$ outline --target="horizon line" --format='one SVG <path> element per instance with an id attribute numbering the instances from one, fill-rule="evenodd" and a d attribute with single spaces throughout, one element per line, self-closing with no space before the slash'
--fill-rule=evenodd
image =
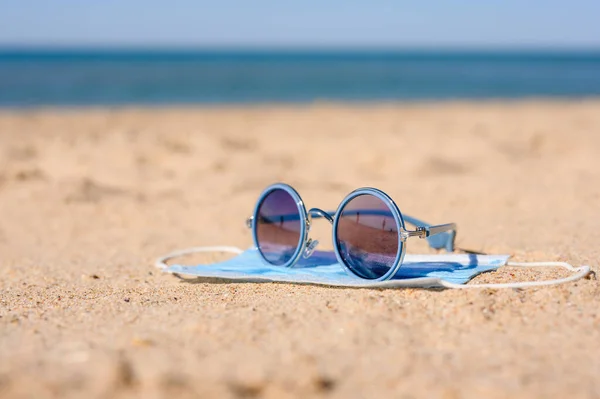
<path id="1" fill-rule="evenodd" d="M 243 53 L 323 53 L 327 52 L 336 53 L 391 53 L 414 52 L 432 52 L 449 53 L 462 52 L 469 53 L 473 52 L 482 53 L 515 52 L 552 53 L 581 53 L 600 52 L 600 45 L 592 46 L 506 45 L 479 46 L 471 45 L 440 46 L 430 45 L 296 45 L 185 45 L 158 44 L 156 45 L 124 44 L 29 44 L 8 43 L 0 45 L 0 52 L 88 52 L 92 51 L 105 52 L 150 52 L 173 53 L 194 53 L 205 52 L 228 53 L 234 52 Z"/>

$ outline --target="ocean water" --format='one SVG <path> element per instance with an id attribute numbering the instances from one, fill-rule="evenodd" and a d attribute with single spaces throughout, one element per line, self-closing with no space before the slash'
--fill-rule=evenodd
<path id="1" fill-rule="evenodd" d="M 0 50 L 0 107 L 55 106 L 209 104 L 332 101 L 393 101 L 546 97 L 563 97 L 576 98 L 600 95 L 600 52 L 556 52 L 414 51 L 376 52 L 342 51 L 333 52 L 305 51 L 290 52 L 264 51 L 216 51 L 18 50 Z"/>

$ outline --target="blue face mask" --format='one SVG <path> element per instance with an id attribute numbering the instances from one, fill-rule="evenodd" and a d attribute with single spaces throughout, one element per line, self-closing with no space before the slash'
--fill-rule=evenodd
<path id="1" fill-rule="evenodd" d="M 292 268 L 270 265 L 263 261 L 257 249 L 240 250 L 234 247 L 201 247 L 175 252 L 156 260 L 156 266 L 170 273 L 192 277 L 217 278 L 249 282 L 265 282 L 269 281 L 351 287 L 381 287 L 474 288 L 520 288 L 535 285 L 545 285 L 556 284 L 579 279 L 589 273 L 589 267 L 585 266 L 577 268 L 562 262 L 538 263 L 508 263 L 508 255 L 441 254 L 435 255 L 419 255 L 407 254 L 400 269 L 392 279 L 385 281 L 369 281 L 346 273 L 344 269 L 338 262 L 334 253 L 325 251 L 316 251 L 308 258 L 303 258 Z M 515 283 L 465 285 L 469 280 L 481 273 L 495 270 L 506 265 L 515 267 L 530 266 L 554 266 L 563 267 L 576 272 L 570 277 L 558 280 Z M 169 266 L 165 263 L 168 259 L 196 252 L 232 252 L 238 255 L 226 261 L 207 265 L 185 266 L 176 264 Z"/>

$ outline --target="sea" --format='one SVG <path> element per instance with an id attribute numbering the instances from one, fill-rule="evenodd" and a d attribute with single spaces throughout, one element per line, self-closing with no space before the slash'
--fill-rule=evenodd
<path id="1" fill-rule="evenodd" d="M 207 105 L 273 103 L 417 101 L 542 98 L 578 98 L 600 96 L 600 51 L 475 51 L 391 50 L 387 51 L 311 50 L 214 50 L 84 49 L 0 49 L 0 107 L 93 106 L 207 104 Z"/>

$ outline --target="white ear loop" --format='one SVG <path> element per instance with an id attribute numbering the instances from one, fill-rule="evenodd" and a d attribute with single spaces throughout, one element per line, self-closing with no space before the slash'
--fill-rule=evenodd
<path id="1" fill-rule="evenodd" d="M 507 262 L 506 266 L 517 267 L 560 267 L 576 273 L 568 277 L 560 279 L 527 282 L 507 283 L 464 284 L 458 284 L 445 281 L 440 279 L 439 283 L 446 288 L 460 289 L 504 288 L 525 288 L 539 286 L 557 285 L 578 280 L 588 275 L 592 269 L 588 266 L 575 267 L 568 263 L 564 262 Z M 170 266 L 166 262 L 171 259 L 178 257 L 196 253 L 209 252 L 227 252 L 236 254 L 240 254 L 244 251 L 240 248 L 229 246 L 215 246 L 211 247 L 195 247 L 172 252 L 157 259 L 154 264 L 158 269 L 165 270 Z"/>
<path id="2" fill-rule="evenodd" d="M 526 262 L 522 263 L 516 262 L 507 262 L 506 266 L 517 267 L 561 267 L 576 273 L 568 277 L 559 279 L 539 281 L 508 283 L 463 284 L 458 284 L 440 280 L 440 282 L 445 288 L 461 289 L 484 288 L 525 288 L 539 286 L 557 285 L 578 280 L 586 276 L 590 273 L 590 266 L 573 267 L 571 264 L 564 262 Z"/>
<path id="3" fill-rule="evenodd" d="M 178 257 L 192 254 L 196 253 L 209 252 L 227 252 L 236 254 L 240 254 L 244 251 L 239 248 L 231 246 L 214 246 L 210 247 L 196 247 L 180 250 L 174 251 L 157 259 L 153 265 L 159 269 L 164 270 L 170 266 L 166 262 L 171 259 Z"/>

